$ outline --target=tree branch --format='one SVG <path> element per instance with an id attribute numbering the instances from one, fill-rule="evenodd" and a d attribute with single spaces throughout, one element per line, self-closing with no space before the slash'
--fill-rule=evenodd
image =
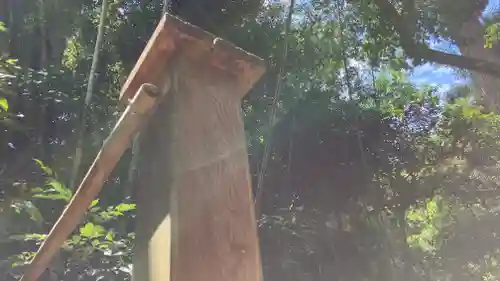
<path id="1" fill-rule="evenodd" d="M 407 54 L 415 59 L 422 59 L 454 67 L 463 68 L 470 70 L 479 72 L 500 78 L 500 65 L 498 64 L 466 56 L 450 54 L 430 49 L 426 44 L 416 42 L 414 39 L 414 35 L 413 30 L 395 8 L 388 0 L 372 0 L 379 9 L 381 13 L 393 26 L 400 38 L 400 42 L 401 46 Z"/>

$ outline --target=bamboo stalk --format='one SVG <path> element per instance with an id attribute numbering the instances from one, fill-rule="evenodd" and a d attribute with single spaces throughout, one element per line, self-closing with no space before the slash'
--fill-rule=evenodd
<path id="1" fill-rule="evenodd" d="M 86 120 L 88 113 L 90 104 L 92 99 L 96 73 L 99 60 L 99 56 L 104 37 L 104 27 L 105 21 L 108 11 L 108 0 L 103 0 L 101 8 L 100 22 L 98 28 L 96 42 L 92 59 L 91 69 L 89 74 L 86 93 L 82 107 L 82 110 L 79 115 L 79 122 L 76 129 L 77 137 L 77 142 L 74 157 L 72 172 L 70 180 L 70 188 L 74 190 L 79 174 L 83 151 L 83 143 L 85 134 Z"/>
<path id="2" fill-rule="evenodd" d="M 83 218 L 91 203 L 97 196 L 108 177 L 125 151 L 130 145 L 134 136 L 140 128 L 143 123 L 150 117 L 157 105 L 161 100 L 160 96 L 168 92 L 163 88 L 161 94 L 154 84 L 142 84 L 136 95 L 127 108 L 106 140 L 97 156 L 73 197 L 50 232 L 46 239 L 40 247 L 31 263 L 28 267 L 21 281 L 36 281 L 45 270 L 49 264 L 54 255 Z"/>

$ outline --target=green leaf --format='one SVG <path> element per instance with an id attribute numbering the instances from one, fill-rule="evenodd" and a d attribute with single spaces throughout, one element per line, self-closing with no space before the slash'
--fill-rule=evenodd
<path id="1" fill-rule="evenodd" d="M 113 215 L 113 213 L 108 211 L 104 211 L 100 213 L 99 214 L 99 218 L 103 220 L 104 221 L 105 221 L 117 218 Z"/>
<path id="2" fill-rule="evenodd" d="M 67 197 L 65 195 L 59 194 L 36 194 L 32 196 L 35 198 L 41 199 L 56 200 L 63 200 L 67 201 Z"/>
<path id="3" fill-rule="evenodd" d="M 70 243 L 75 244 L 80 244 L 81 240 L 82 242 L 82 237 L 78 235 L 73 235 L 71 238 Z"/>
<path id="4" fill-rule="evenodd" d="M 12 65 L 16 65 L 18 61 L 17 59 L 8 59 L 7 58 L 6 63 Z"/>
<path id="5" fill-rule="evenodd" d="M 41 214 L 38 208 L 30 201 L 26 201 L 24 205 L 24 209 L 29 215 L 31 220 L 32 220 L 36 222 L 43 222 L 43 219 Z"/>
<path id="6" fill-rule="evenodd" d="M 430 218 L 434 218 L 438 211 L 438 206 L 436 201 L 430 200 L 427 205 L 427 209 L 428 217 Z"/>
<path id="7" fill-rule="evenodd" d="M 44 241 L 47 236 L 48 235 L 44 234 L 30 233 L 32 234 L 27 234 L 13 235 L 9 237 L 9 239 L 21 241 Z"/>
<path id="8" fill-rule="evenodd" d="M 0 97 L 0 108 L 4 111 L 8 111 L 9 106 L 8 103 L 7 99 L 3 97 Z"/>
<path id="9" fill-rule="evenodd" d="M 97 247 L 100 243 L 101 242 L 97 239 L 93 239 L 95 240 L 92 240 L 91 244 L 93 247 Z"/>
<path id="10" fill-rule="evenodd" d="M 99 225 L 95 225 L 91 223 L 87 223 L 86 225 L 81 228 L 80 229 L 80 235 L 84 237 L 91 238 L 101 237 L 105 235 L 106 233 L 105 229 L 101 226 Z"/>
<path id="11" fill-rule="evenodd" d="M 111 244 L 112 243 L 106 242 L 101 242 L 98 246 L 99 249 L 102 250 L 108 250 L 110 248 Z"/>
<path id="12" fill-rule="evenodd" d="M 4 22 L 0 21 L 0 32 L 6 32 L 7 30 L 7 29 Z"/>
<path id="13" fill-rule="evenodd" d="M 94 199 L 96 200 L 93 200 L 90 206 L 90 208 L 91 208 L 95 206 L 99 203 L 99 199 Z"/>
<path id="14" fill-rule="evenodd" d="M 46 185 L 53 187 L 54 191 L 61 195 L 64 199 L 65 200 L 68 202 L 70 201 L 73 195 L 71 190 L 67 188 L 60 182 L 54 179 L 49 179 L 46 183 Z"/>
<path id="15" fill-rule="evenodd" d="M 105 239 L 111 242 L 114 240 L 115 234 L 113 231 L 109 231 L 106 235 Z"/>
<path id="16" fill-rule="evenodd" d="M 417 210 L 413 210 L 409 212 L 408 213 L 406 217 L 408 221 L 417 222 L 423 221 L 425 218 L 424 213 L 423 215 L 422 210 L 418 209 Z"/>
<path id="17" fill-rule="evenodd" d="M 41 160 L 35 158 L 33 159 L 37 164 L 44 172 L 45 173 L 49 176 L 52 176 L 53 174 L 53 173 L 52 169 L 51 169 L 44 164 Z"/>
<path id="18" fill-rule="evenodd" d="M 136 209 L 136 204 L 132 204 L 122 203 L 115 207 L 116 211 L 120 212 L 124 212 L 134 210 Z"/>

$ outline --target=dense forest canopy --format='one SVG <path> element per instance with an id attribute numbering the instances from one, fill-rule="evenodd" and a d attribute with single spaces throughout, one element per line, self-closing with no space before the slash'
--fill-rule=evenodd
<path id="1" fill-rule="evenodd" d="M 265 59 L 269 69 L 242 102 L 254 192 L 259 207 L 257 215 L 265 280 L 437 280 L 500 280 L 498 235 L 500 135 L 500 91 L 500 55 L 495 0 L 305 0 L 288 2 L 249 0 L 109 0 L 103 27 L 103 35 L 89 102 L 85 101 L 102 6 L 100 1 L 76 0 L 0 0 L 0 217 L 0 280 L 16 280 L 70 199 L 76 186 L 124 109 L 118 102 L 119 91 L 165 9 Z M 130 280 L 134 236 L 135 196 L 148 188 L 135 184 L 140 167 L 141 150 L 128 150 L 80 226 L 67 241 L 43 277 L 48 280 Z M 410 74 L 422 64 L 453 68 L 454 75 L 465 77 L 467 81 L 442 94 L 439 85 L 416 85 Z M 435 42 L 451 42 L 460 52 L 435 50 Z M 264 172 L 260 170 L 266 144 L 269 148 L 269 162 Z M 84 151 L 75 171 L 75 150 Z M 257 186 L 259 172 L 264 173 L 262 186 Z M 273 106 L 277 110 L 273 122 L 269 122 Z"/>

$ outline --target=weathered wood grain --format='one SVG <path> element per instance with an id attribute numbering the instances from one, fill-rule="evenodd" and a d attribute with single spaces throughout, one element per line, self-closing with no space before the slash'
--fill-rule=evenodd
<path id="1" fill-rule="evenodd" d="M 228 70 L 232 67 L 230 62 L 226 62 L 224 67 L 214 64 L 221 56 L 214 60 L 212 50 L 200 47 L 197 41 L 186 40 L 177 49 L 175 65 L 170 68 L 174 71 L 173 89 L 168 101 L 164 102 L 156 113 L 143 136 L 141 147 L 142 153 L 139 176 L 139 193 L 133 279 L 137 281 L 203 281 L 207 280 L 228 281 L 262 281 L 261 264 L 250 183 L 246 141 L 240 106 L 241 99 L 262 73 L 263 69 L 240 73 Z M 191 38 L 191 28 L 176 28 L 187 33 L 184 37 Z M 245 66 L 245 57 L 240 57 L 238 63 Z"/>
<path id="2" fill-rule="evenodd" d="M 120 95 L 120 101 L 125 102 L 133 97 L 140 85 L 144 83 L 151 83 L 156 85 L 161 81 L 164 70 L 167 66 L 171 65 L 173 60 L 178 56 L 177 51 L 189 45 L 190 53 L 183 53 L 188 56 L 195 54 L 210 52 L 212 54 L 204 58 L 206 64 L 210 65 L 215 69 L 223 70 L 224 75 L 230 75 L 235 79 L 240 90 L 235 92 L 240 93 L 241 97 L 247 93 L 253 85 L 265 71 L 263 60 L 235 46 L 230 43 L 207 32 L 197 27 L 183 21 L 169 14 L 165 14 L 158 25 L 133 69 L 125 82 Z"/>
<path id="3" fill-rule="evenodd" d="M 134 135 L 148 118 L 152 113 L 161 95 L 156 87 L 152 85 L 143 85 L 138 90 L 138 94 L 127 108 L 123 114 L 103 146 L 73 197 L 54 226 L 34 257 L 21 280 L 24 281 L 36 281 L 45 270 L 56 253 L 67 238 L 73 231 L 83 218 L 91 203 L 97 196 L 110 173 L 114 168 L 126 149 L 128 148 Z"/>

